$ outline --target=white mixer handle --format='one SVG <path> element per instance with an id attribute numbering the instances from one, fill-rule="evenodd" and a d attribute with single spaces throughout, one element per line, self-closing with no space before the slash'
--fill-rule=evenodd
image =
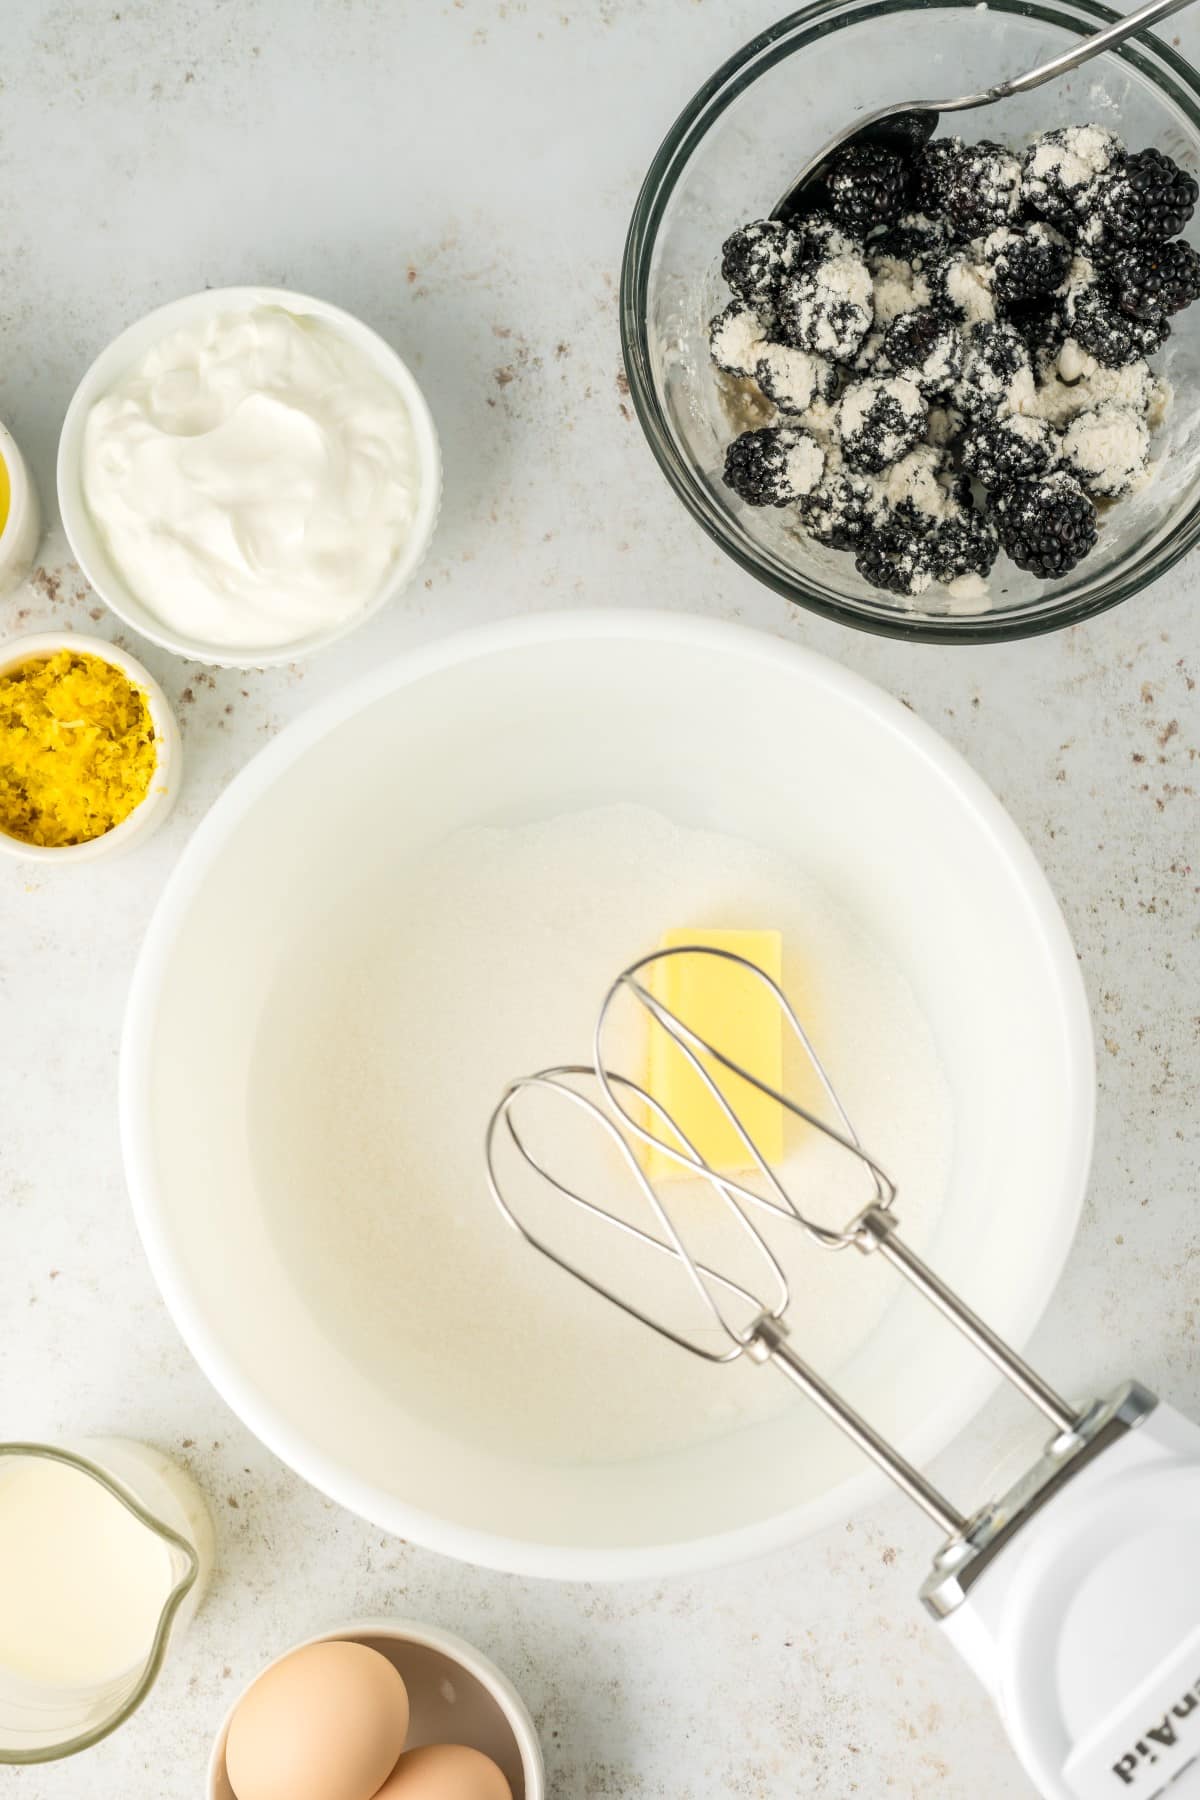
<path id="1" fill-rule="evenodd" d="M 1017 1755 L 1047 1800 L 1193 1800 L 1200 1798 L 1200 1428 L 1161 1402 L 1113 1439 L 1028 1517 L 942 1620 L 943 1628 L 995 1699 Z"/>

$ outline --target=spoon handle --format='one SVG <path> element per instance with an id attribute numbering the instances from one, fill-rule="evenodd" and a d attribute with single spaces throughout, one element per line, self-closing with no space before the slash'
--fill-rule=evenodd
<path id="1" fill-rule="evenodd" d="M 1079 66 L 1098 54 L 1123 42 L 1130 36 L 1191 4 L 1194 0 L 1150 0 L 1146 4 L 1089 37 L 1076 47 L 1022 75 L 1001 83 L 989 91 L 987 99 L 999 99 L 1031 90 Z"/>

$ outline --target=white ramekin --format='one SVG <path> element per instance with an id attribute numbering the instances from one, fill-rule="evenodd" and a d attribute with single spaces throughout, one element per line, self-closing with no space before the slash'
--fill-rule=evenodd
<path id="1" fill-rule="evenodd" d="M 317 1643 L 348 1640 L 367 1643 L 387 1655 L 404 1675 L 407 1652 L 430 1653 L 446 1666 L 439 1673 L 436 1698 L 428 1694 L 429 1657 L 422 1655 L 427 1677 L 419 1687 L 408 1677 L 411 1708 L 409 1747 L 431 1742 L 463 1742 L 492 1756 L 504 1769 L 512 1785 L 514 1800 L 545 1800 L 546 1790 L 542 1755 L 534 1722 L 515 1687 L 499 1669 L 465 1640 L 438 1628 L 407 1620 L 368 1619 L 319 1634 L 289 1648 L 267 1666 L 271 1668 L 298 1649 Z M 206 1790 L 207 1800 L 236 1800 L 226 1772 L 225 1753 L 230 1723 L 251 1682 L 230 1708 L 217 1735 L 210 1758 Z M 476 1731 L 455 1727 L 455 1710 L 470 1699 L 461 1691 L 464 1677 L 493 1703 L 497 1712 L 492 1729 L 479 1739 Z"/>
<path id="2" fill-rule="evenodd" d="M 103 835 L 76 845 L 52 847 L 31 845 L 0 830 L 0 852 L 25 861 L 60 867 L 116 854 L 145 841 L 167 818 L 178 794 L 182 770 L 182 748 L 178 727 L 163 690 L 137 659 L 119 647 L 93 636 L 70 633 L 29 634 L 0 643 L 0 675 L 64 649 L 95 656 L 120 669 L 146 696 L 158 748 L 155 772 L 145 797 L 122 822 Z"/>
<path id="3" fill-rule="evenodd" d="M 432 414 L 415 377 L 395 350 L 358 318 L 324 301 L 282 289 L 243 286 L 203 291 L 166 304 L 127 328 L 100 353 L 83 377 L 68 407 L 60 437 L 57 468 L 58 499 L 64 528 L 73 553 L 89 583 L 117 616 L 151 641 L 179 655 L 216 667 L 261 668 L 302 659 L 355 630 L 405 587 L 424 558 L 436 525 L 441 500 L 441 456 Z M 133 593 L 107 548 L 86 504 L 82 481 L 82 458 L 85 423 L 91 408 L 150 349 L 172 333 L 223 312 L 243 311 L 260 306 L 275 306 L 323 320 L 373 362 L 381 374 L 404 398 L 413 426 L 421 472 L 417 514 L 409 540 L 379 592 L 352 617 L 327 630 L 300 636 L 283 645 L 235 650 L 172 631 Z"/>
<path id="4" fill-rule="evenodd" d="M 28 574 L 34 562 L 41 536 L 41 512 L 37 494 L 21 451 L 7 429 L 0 422 L 0 456 L 8 470 L 10 489 L 9 513 L 0 535 L 0 596 L 10 593 Z"/>

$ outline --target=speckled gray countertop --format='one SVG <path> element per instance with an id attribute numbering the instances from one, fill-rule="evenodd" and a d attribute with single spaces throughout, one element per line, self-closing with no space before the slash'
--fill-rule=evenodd
<path id="1" fill-rule="evenodd" d="M 196 1800 L 213 1729 L 239 1684 L 288 1641 L 356 1614 L 421 1615 L 469 1636 L 511 1673 L 540 1721 L 555 1800 L 884 1795 L 1003 1800 L 1029 1795 L 988 1704 L 913 1603 L 930 1536 L 899 1499 L 764 1563 L 656 1587 L 558 1586 L 485 1574 L 387 1539 L 322 1499 L 263 1451 L 218 1400 L 176 1336 L 144 1264 L 125 1198 L 114 1111 L 118 1033 L 126 985 L 154 898 L 189 832 L 233 774 L 278 728 L 358 671 L 439 632 L 529 609 L 654 603 L 738 619 L 826 652 L 896 692 L 961 750 L 1003 798 L 1046 866 L 1078 944 L 1098 1032 L 1100 1105 L 1095 1173 L 1079 1244 L 1033 1350 L 1064 1389 L 1135 1372 L 1200 1412 L 1196 1079 L 1200 1064 L 1200 605 L 1195 562 L 1094 624 L 1041 641 L 973 650 L 915 649 L 826 627 L 759 588 L 710 547 L 669 495 L 633 421 L 620 364 L 614 293 L 625 225 L 640 178 L 667 125 L 701 79 L 777 10 L 768 0 L 305 0 L 119 0 L 113 5 L 6 0 L 0 58 L 0 409 L 51 496 L 56 431 L 75 381 L 99 346 L 150 306 L 203 286 L 259 279 L 322 295 L 360 314 L 404 350 L 424 383 L 444 437 L 447 500 L 432 558 L 412 594 L 309 667 L 255 676 L 203 671 L 136 644 L 179 708 L 189 768 L 180 810 L 155 844 L 128 860 L 58 877 L 8 867 L 0 877 L 0 1021 L 6 1045 L 0 1135 L 0 1434 L 115 1431 L 159 1443 L 194 1469 L 217 1515 L 221 1563 L 214 1593 L 143 1713 L 103 1746 L 75 1763 L 0 1775 L 0 1791 L 33 1800 L 97 1795 Z M 61 625 L 116 635 L 53 531 L 32 584 L 3 607 L 4 632 Z M 951 1490 L 978 1491 L 996 1465 L 1038 1435 L 1018 1406 L 998 1399 L 940 1463 Z M 1200 51 L 1200 26 L 1183 20 L 1173 35 Z"/>

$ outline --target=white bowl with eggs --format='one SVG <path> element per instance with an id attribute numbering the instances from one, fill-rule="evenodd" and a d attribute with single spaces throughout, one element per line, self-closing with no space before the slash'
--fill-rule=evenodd
<path id="1" fill-rule="evenodd" d="M 506 1081 L 553 1061 L 583 1061 L 606 982 L 670 926 L 777 926 L 803 940 L 810 913 L 822 941 L 803 945 L 812 981 L 837 973 L 817 1027 L 864 1137 L 894 1160 L 899 1217 L 936 1270 L 1014 1344 L 1027 1340 L 1061 1273 L 1080 1211 L 1092 1141 L 1094 1073 L 1088 1012 L 1074 949 L 1044 875 L 1006 812 L 955 752 L 898 701 L 826 659 L 753 631 L 681 616 L 612 611 L 512 621 L 422 648 L 339 693 L 279 736 L 233 782 L 184 851 L 150 928 L 130 995 L 120 1073 L 124 1151 L 136 1218 L 156 1278 L 183 1336 L 217 1388 L 258 1437 L 326 1494 L 390 1532 L 476 1564 L 562 1578 L 650 1577 L 769 1551 L 848 1514 L 878 1493 L 883 1478 L 768 1369 L 713 1370 L 620 1315 L 522 1246 L 489 1201 L 482 1154 L 487 1118 Z M 880 1429 L 919 1462 L 938 1452 L 978 1409 L 998 1378 L 937 1316 L 872 1260 L 800 1249 L 793 1341 Z"/>
<path id="2" fill-rule="evenodd" d="M 487 1657 L 457 1635 L 413 1620 L 365 1619 L 313 1636 L 276 1658 L 247 1685 L 226 1715 L 212 1748 L 207 1779 L 207 1800 L 243 1800 L 231 1784 L 227 1756 L 231 1724 L 262 1674 L 281 1669 L 297 1652 L 310 1646 L 348 1642 L 377 1651 L 397 1670 L 407 1691 L 407 1730 L 396 1734 L 406 1750 L 439 1744 L 461 1744 L 489 1758 L 507 1781 L 513 1800 L 546 1800 L 545 1774 L 537 1731 L 527 1708 L 512 1683 Z M 365 1706 L 337 1705 L 341 1730 L 329 1747 L 329 1767 L 322 1770 L 323 1742 L 304 1747 L 296 1736 L 304 1719 L 319 1739 L 324 1731 L 320 1714 L 331 1696 L 306 1692 L 303 1675 L 295 1692 L 295 1722 L 286 1747 L 312 1777 L 316 1790 L 332 1795 L 340 1781 L 347 1789 L 341 1800 L 373 1800 L 370 1793 L 353 1794 L 354 1769 L 344 1734 L 348 1714 L 365 1715 L 367 1753 L 372 1749 L 372 1701 L 379 1698 L 368 1690 Z M 273 1755 L 269 1718 L 245 1733 L 244 1757 L 271 1782 Z M 497 1784 L 492 1780 L 476 1796 L 458 1788 L 448 1791 L 435 1784 L 412 1794 L 412 1800 L 492 1800 Z M 272 1710 L 284 1726 L 288 1725 L 289 1696 L 285 1690 Z M 288 1800 L 300 1800 L 292 1786 L 287 1785 Z"/>
<path id="3" fill-rule="evenodd" d="M 434 421 L 416 378 L 397 352 L 364 322 L 325 301 L 283 289 L 243 286 L 202 291 L 168 303 L 128 327 L 100 353 L 81 380 L 67 410 L 59 442 L 57 484 L 64 529 L 79 567 L 107 605 L 127 624 L 168 651 L 215 666 L 261 668 L 306 658 L 357 628 L 405 588 L 426 554 L 441 506 L 441 459 Z M 382 439 L 393 426 L 402 437 L 403 483 L 383 461 Z M 285 333 L 277 342 L 248 332 L 256 319 Z M 302 367 L 305 348 L 312 348 L 313 368 Z M 363 568 L 344 571 L 356 556 Z"/>

